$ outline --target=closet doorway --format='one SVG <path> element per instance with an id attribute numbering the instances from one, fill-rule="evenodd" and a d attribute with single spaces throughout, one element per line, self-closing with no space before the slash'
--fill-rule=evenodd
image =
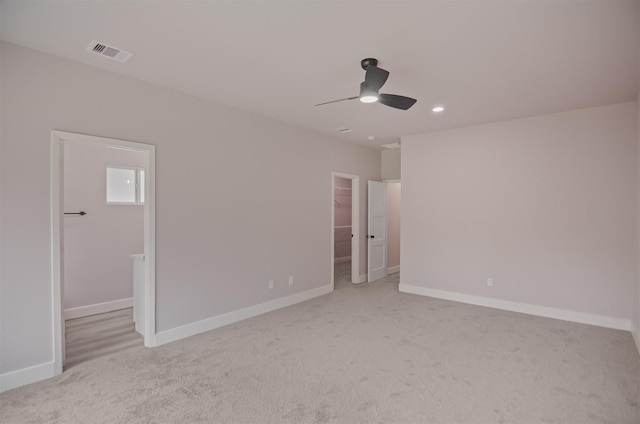
<path id="1" fill-rule="evenodd" d="M 401 184 L 400 180 L 386 180 L 387 186 L 386 196 L 387 200 L 387 268 L 388 274 L 400 272 L 400 230 L 401 208 Z"/>
<path id="2" fill-rule="evenodd" d="M 332 254 L 331 279 L 334 290 L 336 285 L 344 282 L 357 283 L 361 282 L 360 272 L 359 201 L 359 177 L 355 175 L 333 172 L 332 177 L 332 218 L 331 247 Z"/>

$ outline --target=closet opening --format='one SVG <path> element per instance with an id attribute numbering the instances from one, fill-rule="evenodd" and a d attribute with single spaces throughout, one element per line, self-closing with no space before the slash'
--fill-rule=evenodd
<path id="1" fill-rule="evenodd" d="M 387 201 L 387 260 L 388 274 L 396 273 L 400 271 L 400 224 L 401 214 L 401 184 L 400 180 L 388 180 L 386 193 Z"/>
<path id="2" fill-rule="evenodd" d="M 350 283 L 361 283 L 360 268 L 359 206 L 359 176 L 334 172 L 332 180 L 332 268 L 332 282 L 335 290 Z"/>

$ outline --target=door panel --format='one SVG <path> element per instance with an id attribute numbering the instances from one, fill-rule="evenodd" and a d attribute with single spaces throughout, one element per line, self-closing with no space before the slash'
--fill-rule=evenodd
<path id="1" fill-rule="evenodd" d="M 374 181 L 368 181 L 368 231 L 367 236 L 368 240 L 368 282 L 374 281 L 387 276 L 387 258 L 386 225 L 387 221 L 386 212 L 386 183 Z"/>

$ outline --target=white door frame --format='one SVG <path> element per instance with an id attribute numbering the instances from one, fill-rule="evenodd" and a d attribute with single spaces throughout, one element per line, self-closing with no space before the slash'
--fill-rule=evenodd
<path id="1" fill-rule="evenodd" d="M 388 259 L 389 251 L 389 238 L 388 231 L 389 227 L 388 223 L 389 221 L 389 217 L 387 214 L 387 222 L 385 230 L 386 230 L 385 241 L 387 245 L 387 257 Z M 387 263 L 387 270 L 390 274 L 394 273 L 399 272 L 400 266 L 389 267 L 388 261 Z M 396 183 L 401 184 L 401 179 L 389 179 L 387 180 L 383 180 L 387 185 L 390 184 Z M 388 197 L 387 199 L 387 209 L 388 207 Z M 393 271 L 389 272 L 390 269 L 393 269 Z M 400 203 L 400 208 L 401 206 L 401 201 Z"/>
<path id="2" fill-rule="evenodd" d="M 331 187 L 331 270 L 331 284 L 334 288 L 335 256 L 335 233 L 334 229 L 335 225 L 334 201 L 335 197 L 335 177 L 350 179 L 352 184 L 352 196 L 351 200 L 352 206 L 352 225 L 351 258 L 351 279 L 352 283 L 361 283 L 359 266 L 360 264 L 360 235 L 360 222 L 359 205 L 360 177 L 356 175 L 332 171 Z"/>
<path id="3" fill-rule="evenodd" d="M 155 315 L 155 160 L 155 147 L 154 145 L 52 130 L 51 137 L 51 248 L 52 255 L 51 260 L 53 343 L 54 375 L 62 374 L 65 354 L 65 323 L 63 301 L 64 290 L 62 272 L 63 272 L 61 247 L 63 222 L 63 178 L 62 149 L 64 141 L 69 141 L 100 146 L 140 151 L 145 153 L 145 173 L 144 226 L 145 283 L 144 287 L 145 317 L 144 344 L 148 347 L 156 346 Z"/>

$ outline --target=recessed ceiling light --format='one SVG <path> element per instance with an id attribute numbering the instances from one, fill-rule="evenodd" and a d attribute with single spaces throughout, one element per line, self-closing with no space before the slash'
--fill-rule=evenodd
<path id="1" fill-rule="evenodd" d="M 437 113 L 445 111 L 444 110 L 444 106 L 438 105 L 439 106 L 434 106 L 432 109 L 432 111 Z"/>

